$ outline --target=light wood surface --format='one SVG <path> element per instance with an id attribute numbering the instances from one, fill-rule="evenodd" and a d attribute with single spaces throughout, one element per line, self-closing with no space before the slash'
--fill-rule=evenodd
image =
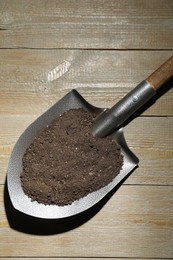
<path id="1" fill-rule="evenodd" d="M 172 49 L 173 36 L 172 25 L 172 18 L 173 4 L 172 0 L 111 0 L 107 1 L 101 0 L 72 0 L 59 1 L 53 0 L 49 1 L 45 0 L 30 1 L 14 0 L 16 1 L 7 0 L 0 2 L 0 9 L 2 13 L 1 17 L 0 26 L 2 30 L 0 41 L 0 47 L 5 48 L 16 48 L 20 47 L 29 48 L 64 48 L 119 49 Z"/>
<path id="2" fill-rule="evenodd" d="M 155 258 L 159 257 L 166 258 L 172 257 L 173 250 L 172 246 L 173 224 L 172 218 L 173 212 L 173 198 L 172 194 L 173 190 L 173 186 L 158 186 L 154 187 L 137 185 L 135 186 L 123 185 L 110 199 L 99 212 L 81 226 L 65 233 L 58 234 L 58 230 L 63 230 L 63 225 L 69 225 L 64 222 L 54 222 L 54 226 L 47 222 L 48 230 L 44 226 L 46 222 L 36 222 L 34 231 L 32 230 L 35 222 L 21 217 L 17 214 L 13 213 L 12 223 L 14 228 L 19 229 L 18 232 L 10 229 L 1 203 L 0 213 L 1 217 L 1 235 L 3 238 L 3 244 L 1 241 L 1 251 L 6 256 L 12 255 L 15 256 L 37 256 L 48 257 L 55 256 L 96 257 L 110 257 L 114 256 L 119 257 L 148 257 Z M 55 234 L 38 236 L 39 235 L 29 235 L 23 232 L 37 232 L 41 231 L 47 233 L 55 232 Z M 77 219 L 73 218 L 73 222 L 77 221 L 82 222 L 83 218 L 87 218 L 86 214 Z M 30 229 L 23 223 L 19 223 L 25 220 Z M 1 195 L 3 190 L 1 186 Z M 6 208 L 10 211 L 10 207 Z"/>
<path id="3" fill-rule="evenodd" d="M 8 196 L 6 184 L 6 173 L 11 152 L 17 140 L 27 126 L 52 105 L 72 89 L 76 89 L 92 104 L 99 107 L 111 107 L 140 82 L 146 78 L 173 54 L 173 0 L 83 0 L 43 1 L 1 0 L 0 5 L 0 259 L 53 259 L 66 260 L 75 259 L 80 260 L 143 259 L 173 259 L 173 100 L 172 81 L 167 84 L 165 90 L 159 90 L 155 98 L 148 103 L 124 129 L 126 140 L 130 148 L 140 159 L 139 167 L 132 173 L 119 189 L 97 206 L 78 216 L 60 221 L 44 221 L 31 218 L 16 211 L 12 206 Z"/>
<path id="4" fill-rule="evenodd" d="M 78 90 L 89 102 L 96 106 L 103 107 L 111 107 L 140 82 L 148 76 L 162 64 L 166 60 L 172 55 L 172 51 L 143 51 L 91 50 L 23 50 L 18 49 L 12 50 L 0 49 L 0 68 L 1 72 L 0 83 L 1 88 L 0 99 L 1 104 L 0 111 L 0 115 L 8 114 L 16 116 L 19 115 L 39 115 L 62 97 L 73 88 Z M 171 89 L 159 98 L 160 94 L 156 96 L 157 102 L 144 111 L 145 115 L 160 116 L 173 116 L 173 107 L 172 103 L 173 97 L 173 91 Z"/>

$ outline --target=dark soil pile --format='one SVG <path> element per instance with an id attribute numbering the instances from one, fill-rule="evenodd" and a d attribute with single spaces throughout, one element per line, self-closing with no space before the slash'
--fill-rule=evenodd
<path id="1" fill-rule="evenodd" d="M 97 190 L 105 186 L 112 181 L 122 168 L 123 160 L 120 149 L 115 140 L 113 140 L 109 137 L 103 138 L 99 138 L 93 137 L 89 130 L 94 120 L 94 116 L 90 113 L 82 109 L 73 109 L 66 112 L 51 123 L 39 136 L 35 137 L 33 142 L 26 151 L 23 158 L 23 171 L 21 175 L 21 181 L 23 189 L 26 195 L 34 201 L 45 204 L 55 204 L 61 206 L 73 203 L 72 202 L 81 198 L 92 192 Z"/>

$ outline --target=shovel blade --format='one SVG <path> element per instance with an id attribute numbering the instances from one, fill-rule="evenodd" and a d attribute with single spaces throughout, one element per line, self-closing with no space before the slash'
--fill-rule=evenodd
<path id="1" fill-rule="evenodd" d="M 22 171 L 22 159 L 25 152 L 28 147 L 33 141 L 35 136 L 39 135 L 46 127 L 48 125 L 56 118 L 63 114 L 66 110 L 73 109 L 82 108 L 88 111 L 97 115 L 104 111 L 104 109 L 96 107 L 88 103 L 76 90 L 72 90 L 65 96 L 48 110 L 32 123 L 23 133 L 18 140 L 12 152 L 9 162 L 7 173 L 7 185 L 9 193 L 10 198 L 14 208 L 28 215 L 40 218 L 49 219 L 54 219 L 63 218 L 75 215 L 84 211 L 91 207 L 101 200 L 104 197 L 118 184 L 137 166 L 139 160 L 129 149 L 125 140 L 122 128 L 117 131 L 113 133 L 112 138 L 116 139 L 117 143 L 120 145 L 122 153 L 124 157 L 124 162 L 123 167 L 119 174 L 115 177 L 113 181 L 104 187 L 97 191 L 93 192 L 69 205 L 64 206 L 50 205 L 45 205 L 31 200 L 23 191 L 21 184 L 20 176 Z"/>

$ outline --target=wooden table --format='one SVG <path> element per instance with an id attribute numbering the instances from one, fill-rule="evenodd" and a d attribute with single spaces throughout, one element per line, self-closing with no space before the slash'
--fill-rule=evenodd
<path id="1" fill-rule="evenodd" d="M 173 0 L 72 0 L 54 1 L 38 0 L 34 1 L 0 0 L 0 193 L 0 257 L 4 259 L 76 259 L 173 259 L 173 117 L 173 98 L 172 83 L 168 84 L 165 90 L 161 90 L 153 100 L 141 111 L 141 115 L 137 117 L 125 127 L 125 136 L 130 147 L 140 160 L 139 166 L 117 191 L 111 197 L 89 211 L 79 216 L 65 220 L 57 221 L 46 221 L 30 218 L 14 210 L 10 203 L 5 183 L 7 167 L 11 152 L 16 141 L 26 127 L 58 100 L 72 89 L 76 89 L 93 105 L 101 107 L 110 107 L 115 103 L 173 54 Z"/>

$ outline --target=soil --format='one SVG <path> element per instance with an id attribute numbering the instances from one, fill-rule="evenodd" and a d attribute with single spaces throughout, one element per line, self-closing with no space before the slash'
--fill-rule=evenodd
<path id="1" fill-rule="evenodd" d="M 94 120 L 95 116 L 88 112 L 82 109 L 71 109 L 53 121 L 40 135 L 36 137 L 32 143 L 27 149 L 23 158 L 23 171 L 21 175 L 21 181 L 22 187 L 26 195 L 34 201 L 45 204 L 53 204 L 61 206 L 67 205 L 105 186 L 113 180 L 121 170 L 123 163 L 123 156 L 121 155 L 121 151 L 115 140 L 110 137 L 100 138 L 93 137 L 90 131 L 90 128 Z"/>

